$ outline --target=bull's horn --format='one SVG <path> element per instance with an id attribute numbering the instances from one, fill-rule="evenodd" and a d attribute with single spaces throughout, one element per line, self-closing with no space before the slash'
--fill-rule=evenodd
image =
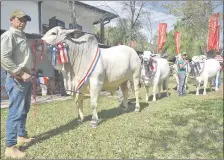
<path id="1" fill-rule="evenodd" d="M 80 30 L 74 29 L 70 29 L 65 31 L 67 35 L 68 34 L 69 34 L 77 32 L 82 32 Z"/>

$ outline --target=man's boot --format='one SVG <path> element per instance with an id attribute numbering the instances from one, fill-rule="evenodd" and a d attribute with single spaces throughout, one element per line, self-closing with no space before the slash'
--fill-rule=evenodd
<path id="1" fill-rule="evenodd" d="M 14 146 L 8 147 L 6 148 L 5 153 L 5 157 L 8 158 L 24 158 L 25 157 L 25 153 L 19 150 L 18 149 L 15 145 Z"/>
<path id="2" fill-rule="evenodd" d="M 18 137 L 17 140 L 17 144 L 20 145 L 25 144 L 23 143 L 28 143 L 34 140 L 34 138 L 22 137 Z"/>

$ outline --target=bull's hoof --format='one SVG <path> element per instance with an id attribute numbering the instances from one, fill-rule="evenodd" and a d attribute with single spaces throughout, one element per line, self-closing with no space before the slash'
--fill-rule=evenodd
<path id="1" fill-rule="evenodd" d="M 84 120 L 84 116 L 80 117 L 80 115 L 78 115 L 78 118 L 77 118 L 79 122 L 83 122 Z"/>
<path id="2" fill-rule="evenodd" d="M 149 99 L 148 100 L 148 96 L 145 100 L 146 103 L 148 103 Z"/>
<path id="3" fill-rule="evenodd" d="M 135 108 L 135 112 L 140 112 L 140 108 Z"/>
<path id="4" fill-rule="evenodd" d="M 94 120 L 94 122 L 92 119 L 90 126 L 91 124 L 91 128 L 96 128 L 98 126 L 98 122 Z"/>

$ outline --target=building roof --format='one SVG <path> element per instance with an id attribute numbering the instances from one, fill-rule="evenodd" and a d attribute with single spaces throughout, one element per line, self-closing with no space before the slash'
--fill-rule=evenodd
<path id="1" fill-rule="evenodd" d="M 85 3 L 83 3 L 79 1 L 75 1 L 75 4 L 82 6 L 89 9 L 97 12 L 105 16 L 104 19 L 104 21 L 110 21 L 110 20 L 118 17 L 118 15 L 104 10 L 102 9 L 100 9 L 96 7 L 89 5 Z M 98 21 L 96 21 L 93 23 L 94 25 L 100 23 L 99 19 Z"/>

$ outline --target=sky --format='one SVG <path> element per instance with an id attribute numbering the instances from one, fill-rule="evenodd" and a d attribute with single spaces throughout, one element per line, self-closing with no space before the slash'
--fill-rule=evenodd
<path id="1" fill-rule="evenodd" d="M 178 19 L 179 18 L 175 17 L 174 16 L 167 13 L 167 10 L 161 7 L 157 4 L 152 3 L 148 3 L 148 5 L 143 9 L 147 10 L 151 10 L 150 11 L 152 14 L 150 18 L 151 20 L 152 28 L 152 32 L 150 32 L 147 28 L 148 20 L 147 20 L 143 18 L 142 20 L 143 24 L 143 29 L 142 27 L 141 31 L 148 39 L 148 43 L 152 39 L 155 34 L 158 34 L 158 27 L 159 23 L 167 23 L 167 32 L 168 32 L 174 28 L 174 25 Z M 121 18 L 125 18 L 127 12 L 125 12 L 119 2 L 116 1 L 83 1 L 82 2 L 99 8 L 113 13 L 118 14 Z M 117 23 L 118 18 L 116 18 L 112 20 L 111 21 L 107 26 L 116 26 L 116 21 Z M 219 12 L 223 13 L 223 7 L 221 6 L 217 8 L 216 8 L 215 12 Z M 221 34 L 220 38 L 223 40 L 223 34 Z M 165 2 L 168 3 L 169 3 L 169 1 Z M 110 8 L 108 7 L 107 6 L 110 6 Z M 223 24 L 223 22 L 220 23 Z M 105 3 L 105 2 L 106 2 L 106 6 Z"/>
<path id="2" fill-rule="evenodd" d="M 147 28 L 148 22 L 149 21 L 143 18 L 142 20 L 143 24 L 141 31 L 148 39 L 149 42 L 156 33 L 157 35 L 158 25 L 160 22 L 167 23 L 167 30 L 168 32 L 173 29 L 173 25 L 177 20 L 177 18 L 173 16 L 166 13 L 165 13 L 164 9 L 157 6 L 151 5 L 147 5 L 144 9 L 148 10 L 152 13 L 151 17 L 152 29 L 152 35 L 151 33 Z M 125 18 L 127 13 L 127 12 L 123 10 L 122 5 L 118 2 L 117 1 L 82 1 L 82 2 L 99 8 L 113 13 L 118 14 L 121 18 Z M 118 18 L 116 18 L 112 20 L 111 21 L 107 26 L 116 26 L 116 25 Z M 107 6 L 110 6 L 110 8 L 108 7 Z M 105 2 L 106 2 L 106 6 L 105 3 Z"/>

